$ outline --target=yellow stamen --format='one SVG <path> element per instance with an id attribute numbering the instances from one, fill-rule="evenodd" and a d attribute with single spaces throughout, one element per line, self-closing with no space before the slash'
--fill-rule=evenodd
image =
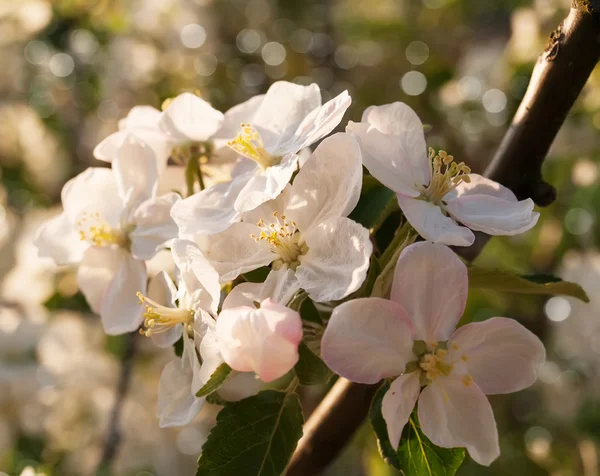
<path id="1" fill-rule="evenodd" d="M 155 334 L 166 332 L 180 324 L 188 328 L 193 321 L 194 313 L 192 310 L 178 308 L 174 308 L 161 305 L 138 292 L 137 296 L 141 304 L 147 303 L 143 326 L 140 330 L 140 334 L 150 337 Z"/>
<path id="2" fill-rule="evenodd" d="M 280 269 L 284 264 L 294 270 L 300 265 L 298 258 L 309 250 L 306 244 L 301 242 L 301 236 L 294 221 L 287 222 L 285 215 L 279 215 L 276 211 L 272 213 L 274 221 L 267 225 L 262 218 L 256 225 L 261 230 L 260 235 L 251 234 L 250 237 L 258 243 L 265 242 L 270 246 L 272 252 L 277 255 L 277 259 L 273 263 L 273 269 Z"/>
<path id="3" fill-rule="evenodd" d="M 91 213 L 83 212 L 80 219 L 76 223 L 79 233 L 80 240 L 89 242 L 93 246 L 105 247 L 114 245 L 122 247 L 126 247 L 128 242 L 127 235 L 119 229 L 112 228 L 107 222 L 100 217 L 99 213 Z"/>
<path id="4" fill-rule="evenodd" d="M 462 378 L 462 382 L 466 387 L 470 387 L 472 385 L 473 381 L 472 377 L 468 374 Z"/>
<path id="5" fill-rule="evenodd" d="M 281 159 L 281 157 L 275 157 L 268 152 L 265 148 L 261 137 L 255 128 L 248 124 L 241 124 L 242 130 L 233 140 L 229 141 L 227 145 L 239 154 L 244 156 L 256 162 L 264 169 L 277 164 Z"/>
<path id="6" fill-rule="evenodd" d="M 439 204 L 447 194 L 463 182 L 470 183 L 470 179 L 469 174 L 472 170 L 462 162 L 456 163 L 453 156 L 442 150 L 436 155 L 434 150 L 430 147 L 429 154 L 431 176 L 431 180 L 429 184 L 422 192 L 422 196 L 434 204 Z"/>

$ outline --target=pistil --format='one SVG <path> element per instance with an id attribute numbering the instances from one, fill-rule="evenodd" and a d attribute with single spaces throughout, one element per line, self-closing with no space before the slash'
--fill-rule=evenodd
<path id="1" fill-rule="evenodd" d="M 431 175 L 431 180 L 428 186 L 422 190 L 422 194 L 427 200 L 437 205 L 439 205 L 447 194 L 463 182 L 470 183 L 470 179 L 469 174 L 472 170 L 462 162 L 458 163 L 454 162 L 454 157 L 441 149 L 437 155 L 432 148 L 429 148 L 429 155 Z"/>
<path id="2" fill-rule="evenodd" d="M 181 324 L 186 327 L 191 326 L 195 313 L 191 310 L 164 306 L 152 300 L 138 292 L 137 295 L 141 304 L 146 303 L 146 311 L 144 314 L 144 320 L 143 327 L 139 332 L 147 337 L 169 331 L 174 327 Z"/>
<path id="3" fill-rule="evenodd" d="M 241 124 L 242 132 L 236 136 L 233 140 L 229 141 L 227 145 L 239 154 L 254 161 L 264 169 L 277 164 L 281 159 L 281 157 L 275 157 L 268 152 L 265 148 L 261 137 L 257 130 L 249 124 Z"/>

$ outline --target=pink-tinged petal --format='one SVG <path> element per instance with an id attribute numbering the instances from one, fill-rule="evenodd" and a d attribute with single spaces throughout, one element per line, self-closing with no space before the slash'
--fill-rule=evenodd
<path id="1" fill-rule="evenodd" d="M 266 388 L 265 383 L 256 377 L 256 375 L 252 372 L 243 372 L 235 375 L 222 386 L 218 391 L 218 395 L 227 401 L 233 402 L 241 400 L 257 394 L 260 391 Z"/>
<path id="2" fill-rule="evenodd" d="M 138 290 L 144 294 L 147 286 L 147 272 L 144 262 L 135 259 L 127 252 L 107 289 L 102 304 L 100 315 L 105 332 L 110 335 L 117 335 L 138 330 L 143 321 L 143 309 L 136 294 Z"/>
<path id="3" fill-rule="evenodd" d="M 321 106 L 321 96 L 319 87 L 315 84 L 304 86 L 284 81 L 278 81 L 270 86 L 254 116 L 252 125 L 256 127 L 260 133 L 266 147 L 271 152 L 276 151 L 277 145 L 286 142 L 304 118 L 312 111 Z"/>
<path id="4" fill-rule="evenodd" d="M 126 258 L 127 252 L 119 248 L 101 247 L 90 247 L 85 252 L 81 263 L 77 271 L 77 282 L 87 301 L 93 311 L 98 314 L 101 314 L 103 300 L 109 285 L 112 281 Z M 145 288 L 145 284 L 143 288 L 133 290 L 134 295 L 137 291 L 143 292 Z"/>
<path id="5" fill-rule="evenodd" d="M 155 256 L 159 250 L 168 246 L 169 242 L 177 237 L 177 226 L 172 218 L 170 213 L 172 208 L 182 198 L 176 193 L 172 192 L 165 195 L 145 201 L 135 211 L 133 217 L 135 228 L 129 235 L 131 242 L 131 249 L 132 255 L 138 259 L 148 260 Z"/>
<path id="6" fill-rule="evenodd" d="M 178 227 L 181 236 L 189 236 L 220 233 L 225 230 L 233 223 L 239 220 L 241 214 L 235 210 L 234 205 L 240 192 L 250 178 L 248 175 L 242 175 L 231 181 L 218 184 L 193 195 L 175 204 L 170 213 Z"/>
<path id="7" fill-rule="evenodd" d="M 254 116 L 264 100 L 265 95 L 257 95 L 244 102 L 237 105 L 227 110 L 224 114 L 224 121 L 219 131 L 214 135 L 215 140 L 227 141 L 236 137 L 239 133 L 241 128 L 241 124 L 246 123 L 253 123 Z"/>
<path id="8" fill-rule="evenodd" d="M 406 196 L 415 197 L 419 195 L 419 188 L 428 184 L 431 177 L 431 173 L 424 136 L 423 125 L 414 111 L 404 103 L 396 102 L 383 106 L 373 106 L 366 109 L 360 123 L 349 122 L 346 131 L 356 135 L 362 148 L 364 165 L 374 177 L 391 189 Z"/>
<path id="9" fill-rule="evenodd" d="M 166 307 L 175 308 L 176 304 L 177 288 L 167 273 L 162 270 L 159 274 L 149 279 L 147 290 L 147 296 L 154 301 Z M 178 341 L 182 334 L 183 329 L 183 325 L 177 325 L 167 331 L 159 333 L 153 333 L 151 336 L 152 341 L 160 348 L 165 348 L 169 347 Z"/>
<path id="10" fill-rule="evenodd" d="M 487 195 L 468 195 L 460 196 L 448 202 L 446 209 L 454 219 L 474 230 L 481 231 L 491 235 L 514 235 L 522 233 L 532 228 L 537 222 L 539 218 L 539 213 L 533 211 L 535 203 L 530 199 L 519 201 L 511 201 Z"/>
<path id="11" fill-rule="evenodd" d="M 459 196 L 474 195 L 486 195 L 493 196 L 500 199 L 511 201 L 517 201 L 516 197 L 512 191 L 506 187 L 490 179 L 484 177 L 478 174 L 468 174 L 470 182 L 462 182 L 451 192 L 446 197 L 449 201 Z"/>
<path id="12" fill-rule="evenodd" d="M 83 259 L 83 254 L 88 247 L 88 243 L 82 240 L 76 230 L 74 225 L 65 212 L 64 212 L 44 223 L 37 231 L 34 243 L 37 248 L 40 257 L 49 257 L 53 259 L 57 265 L 62 265 L 78 263 Z"/>
<path id="13" fill-rule="evenodd" d="M 113 161 L 112 166 L 115 176 L 120 197 L 133 209 L 142 202 L 154 196 L 158 187 L 158 173 L 156 157 L 151 148 L 131 134 L 126 137 L 118 151 L 117 157 Z"/>
<path id="14" fill-rule="evenodd" d="M 295 154 L 288 154 L 282 158 L 281 163 L 269 167 L 264 170 L 259 169 L 255 169 L 255 174 L 250 177 L 245 185 L 240 191 L 235 201 L 234 207 L 239 213 L 248 212 L 255 209 L 267 201 L 277 198 L 281 193 L 289 182 L 297 168 L 298 162 L 298 156 Z"/>
<path id="15" fill-rule="evenodd" d="M 279 146 L 282 151 L 297 153 L 300 150 L 313 144 L 330 133 L 341 121 L 346 111 L 351 103 L 351 98 L 346 90 L 326 103 L 310 112 L 302 121 L 293 135 L 288 142 Z"/>
<path id="16" fill-rule="evenodd" d="M 424 389 L 419 399 L 418 416 L 422 431 L 435 445 L 446 448 L 465 447 L 473 460 L 482 465 L 489 466 L 500 454 L 497 429 L 491 405 L 479 387 L 473 382 L 463 382 L 462 378 L 453 378 L 452 374 L 448 377 L 439 377 Z"/>
<path id="17" fill-rule="evenodd" d="M 223 232 L 205 237 L 203 249 L 205 255 L 220 275 L 221 282 L 231 281 L 241 274 L 270 264 L 277 256 L 271 250 L 269 245 L 263 241 L 256 242 L 251 235 L 260 236 L 261 230 L 254 224 L 242 222 L 235 223 Z"/>
<path id="18" fill-rule="evenodd" d="M 297 223 L 299 229 L 305 231 L 329 218 L 340 217 L 345 217 L 354 209 L 360 197 L 362 182 L 362 165 L 360 149 L 357 142 L 350 134 L 338 133 L 324 140 L 309 158 L 294 180 L 292 197 L 285 213 Z"/>
<path id="19" fill-rule="evenodd" d="M 469 246 L 473 244 L 475 238 L 472 232 L 468 228 L 458 225 L 452 218 L 445 216 L 442 212 L 441 208 L 427 201 L 423 200 L 406 197 L 401 195 L 397 195 L 399 205 L 406 218 L 415 230 L 425 239 L 432 242 L 445 244 L 449 246 Z"/>
<path id="20" fill-rule="evenodd" d="M 388 434 L 391 444 L 394 449 L 398 448 L 403 429 L 407 423 L 417 401 L 420 391 L 420 372 L 413 372 L 401 376 L 395 379 L 386 393 L 383 398 L 381 411 L 387 426 Z"/>
<path id="21" fill-rule="evenodd" d="M 345 217 L 328 219 L 308 231 L 303 237 L 309 251 L 299 257 L 300 265 L 296 270 L 296 274 L 300 287 L 304 289 L 314 301 L 320 302 L 341 299 L 358 289 L 364 281 L 368 270 L 372 248 L 368 230 L 361 225 Z"/>
<path id="22" fill-rule="evenodd" d="M 413 342 L 412 333 L 412 326 L 408 316 L 403 308 L 394 302 L 378 298 L 360 298 L 342 304 L 334 309 L 325 331 L 321 344 L 321 355 L 327 366 L 336 373 L 354 382 L 369 384 L 373 384 L 384 378 L 400 375 L 405 369 L 407 363 L 414 358 L 412 351 Z"/>
<path id="23" fill-rule="evenodd" d="M 415 339 L 433 343 L 447 340 L 453 332 L 464 311 L 468 293 L 468 281 L 467 268 L 453 251 L 444 245 L 420 242 L 408 247 L 402 251 L 397 264 L 391 291 L 391 299 L 401 305 L 411 318 L 416 330 Z"/>
<path id="24" fill-rule="evenodd" d="M 450 339 L 448 360 L 457 360 L 465 357 L 470 375 L 485 394 L 505 394 L 519 391 L 532 385 L 537 377 L 536 368 L 545 361 L 546 352 L 540 339 L 516 321 L 508 318 L 497 317 L 481 322 L 473 323 L 463 326 L 454 333 Z"/>
<path id="25" fill-rule="evenodd" d="M 194 94 L 188 93 L 183 93 L 172 100 L 166 109 L 162 113 L 159 123 L 160 128 L 166 133 L 170 135 L 175 142 L 181 144 L 190 141 L 205 141 L 211 138 L 220 128 L 224 119 L 223 113 L 215 109 L 207 102 Z"/>
<path id="26" fill-rule="evenodd" d="M 233 369 L 244 372 L 251 371 L 255 372 L 261 380 L 268 383 L 281 377 L 291 370 L 298 360 L 298 346 L 302 337 L 302 322 L 299 314 L 284 306 L 274 303 L 268 299 L 261 303 L 260 309 L 248 307 L 232 308 L 223 311 L 217 319 L 216 332 L 223 358 Z"/>
<path id="27" fill-rule="evenodd" d="M 185 284 L 186 291 L 190 293 L 201 291 L 200 295 L 197 296 L 200 304 L 205 310 L 215 314 L 220 300 L 220 293 L 219 274 L 212 265 L 196 244 L 188 240 L 183 240 L 177 239 L 172 244 L 172 256 L 177 267 L 181 273 L 181 278 Z"/>
<path id="28" fill-rule="evenodd" d="M 119 193 L 115 176 L 111 169 L 90 167 L 66 183 L 61 192 L 61 198 L 64 210 L 71 222 L 75 224 L 82 218 L 84 213 L 91 215 L 98 214 L 101 220 L 106 221 L 111 227 L 118 227 L 123 206 Z"/>

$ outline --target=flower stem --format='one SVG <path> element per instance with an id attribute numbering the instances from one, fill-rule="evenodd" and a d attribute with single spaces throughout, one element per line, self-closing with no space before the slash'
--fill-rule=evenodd
<path id="1" fill-rule="evenodd" d="M 382 255 L 380 259 L 380 263 L 383 269 L 387 266 L 399 247 L 403 245 L 404 241 L 412 234 L 413 230 L 412 226 L 406 221 L 396 232 L 392 240 Z"/>

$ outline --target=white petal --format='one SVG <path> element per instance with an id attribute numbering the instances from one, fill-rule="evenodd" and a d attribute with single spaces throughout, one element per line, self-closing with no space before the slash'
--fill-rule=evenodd
<path id="1" fill-rule="evenodd" d="M 268 383 L 281 377 L 291 370 L 298 360 L 298 346 L 302 338 L 302 322 L 299 314 L 284 306 L 276 304 L 267 299 L 261 303 L 260 309 L 245 307 L 224 310 L 217 319 L 216 330 L 221 352 L 225 360 L 234 370 L 255 372 L 261 380 Z"/>
<path id="2" fill-rule="evenodd" d="M 451 192 L 445 197 L 451 200 L 459 196 L 472 195 L 487 195 L 510 201 L 517 201 L 516 197 L 512 191 L 506 187 L 490 179 L 484 177 L 478 174 L 468 174 L 470 182 L 462 182 Z"/>
<path id="3" fill-rule="evenodd" d="M 359 288 L 365 279 L 372 250 L 372 244 L 369 238 L 369 231 L 361 225 L 345 217 L 330 218 L 312 229 L 303 237 L 308 248 L 307 254 L 299 257 L 300 265 L 296 271 L 296 276 L 302 288 L 307 291 L 312 299 L 318 302 L 341 299 Z"/>
<path id="4" fill-rule="evenodd" d="M 140 203 L 154 196 L 158 186 L 158 175 L 157 164 L 155 155 L 150 147 L 132 135 L 128 135 L 119 149 L 117 156 L 113 162 L 112 165 L 120 195 L 129 205 L 132 209 Z"/>
<path id="5" fill-rule="evenodd" d="M 252 125 L 258 129 L 265 144 L 270 151 L 269 143 L 275 147 L 280 143 L 285 143 L 289 137 L 293 134 L 300 123 L 309 113 L 321 105 L 321 96 L 319 87 L 315 84 L 303 86 L 283 81 L 278 81 L 271 85 L 264 97 L 263 101 L 254 116 Z"/>
<path id="6" fill-rule="evenodd" d="M 279 164 L 271 166 L 264 170 L 256 169 L 257 173 L 251 176 L 244 187 L 240 191 L 234 206 L 238 212 L 247 212 L 255 209 L 262 204 L 277 197 L 284 189 L 289 182 L 294 172 L 296 171 L 298 162 L 298 156 L 294 154 L 289 154 L 284 156 Z"/>
<path id="7" fill-rule="evenodd" d="M 126 253 L 110 284 L 102 301 L 101 318 L 105 332 L 110 335 L 116 335 L 137 330 L 143 321 L 143 308 L 140 304 L 136 294 L 138 291 L 145 295 L 147 283 L 147 273 L 144 261 L 135 260 L 130 254 Z"/>
<path id="8" fill-rule="evenodd" d="M 178 229 L 170 214 L 172 207 L 182 198 L 176 193 L 172 192 L 165 195 L 145 201 L 135 211 L 133 217 L 133 222 L 136 228 L 128 234 L 132 244 L 131 249 L 132 255 L 138 259 L 142 259 L 146 260 L 150 259 L 163 247 L 167 246 L 168 242 L 177 237 Z"/>
<path id="9" fill-rule="evenodd" d="M 159 384 L 157 413 L 160 427 L 182 426 L 188 424 L 197 416 L 205 402 L 205 398 L 197 398 L 191 390 L 191 384 L 196 366 L 199 370 L 199 364 L 195 355 L 195 351 L 190 339 L 184 338 L 184 353 L 181 359 L 173 360 L 166 365 L 161 375 Z M 196 364 L 190 362 L 190 354 L 196 360 Z"/>
<path id="10" fill-rule="evenodd" d="M 419 241 L 402 251 L 397 264 L 391 291 L 391 299 L 404 307 L 414 323 L 416 331 L 415 339 L 431 343 L 447 340 L 455 329 L 464 311 L 468 292 L 468 283 L 467 268 L 453 251 L 443 245 Z"/>
<path id="11" fill-rule="evenodd" d="M 397 102 L 381 106 L 373 106 L 366 109 L 360 123 L 349 122 L 346 130 L 357 136 L 362 149 L 364 165 L 375 178 L 392 190 L 409 197 L 415 197 L 419 195 L 419 188 L 429 183 L 431 176 L 430 166 L 427 154 L 422 123 L 414 111 L 404 103 Z"/>
<path id="12" fill-rule="evenodd" d="M 100 314 L 102 307 L 102 303 L 108 287 L 125 259 L 127 253 L 122 249 L 91 247 L 86 250 L 81 263 L 77 271 L 77 279 L 78 285 L 85 296 L 88 303 L 94 312 Z M 132 292 L 140 291 L 144 291 L 141 288 Z"/>
<path id="13" fill-rule="evenodd" d="M 244 102 L 237 105 L 231 108 L 225 112 L 223 124 L 220 129 L 216 134 L 214 139 L 221 140 L 231 140 L 240 132 L 241 124 L 244 123 L 252 123 L 256 112 L 258 110 L 264 99 L 265 95 L 257 95 Z"/>
<path id="14" fill-rule="evenodd" d="M 123 204 L 119 194 L 116 179 L 111 169 L 90 167 L 66 183 L 61 192 L 61 198 L 64 209 L 71 222 L 75 223 L 82 218 L 83 213 L 93 214 L 98 213 L 101 219 L 107 221 L 112 227 L 118 227 Z"/>
<path id="15" fill-rule="evenodd" d="M 131 135 L 149 146 L 155 154 L 159 174 L 161 174 L 165 169 L 172 150 L 173 145 L 169 137 L 159 130 L 155 128 L 141 127 L 122 130 L 112 134 L 107 137 L 96 146 L 93 152 L 94 157 L 99 160 L 111 163 L 116 159 L 119 150 L 126 138 Z"/>
<path id="16" fill-rule="evenodd" d="M 472 229 L 492 235 L 514 235 L 522 233 L 532 228 L 538 221 L 539 213 L 533 212 L 534 202 L 530 199 L 519 201 L 511 201 L 487 195 L 463 195 L 447 203 L 446 209 L 456 220 Z"/>
<path id="17" fill-rule="evenodd" d="M 269 245 L 265 241 L 256 242 L 251 235 L 259 236 L 261 231 L 256 225 L 243 222 L 233 224 L 226 230 L 218 234 L 207 236 L 205 254 L 221 277 L 221 282 L 226 282 L 234 279 L 241 274 L 270 264 L 277 256 L 271 252 Z"/>
<path id="18" fill-rule="evenodd" d="M 300 288 L 300 284 L 296 276 L 294 271 L 286 267 L 282 267 L 281 269 L 271 271 L 264 282 L 260 291 L 259 301 L 269 298 L 273 301 L 280 304 L 286 305 L 292 297 Z"/>
<path id="19" fill-rule="evenodd" d="M 177 293 L 177 288 L 167 273 L 162 270 L 159 274 L 149 279 L 147 291 L 147 296 L 154 301 L 166 307 L 175 308 L 176 306 L 175 302 Z M 164 348 L 169 347 L 178 341 L 182 334 L 183 326 L 178 325 L 165 332 L 151 334 L 152 341 L 159 347 Z"/>
<path id="20" fill-rule="evenodd" d="M 328 367 L 341 376 L 358 383 L 373 384 L 384 378 L 400 375 L 405 369 L 407 363 L 413 358 L 412 349 L 413 344 L 411 323 L 404 309 L 394 302 L 378 298 L 360 298 L 341 304 L 335 308 L 329 321 L 321 342 L 321 356 Z"/>
<path id="21" fill-rule="evenodd" d="M 497 317 L 481 322 L 473 323 L 463 326 L 452 335 L 448 360 L 457 360 L 466 354 L 468 370 L 473 379 L 485 394 L 504 394 L 519 391 L 532 385 L 537 377 L 536 367 L 545 361 L 545 349 L 539 338 L 513 319 Z"/>
<path id="22" fill-rule="evenodd" d="M 296 222 L 300 230 L 306 231 L 314 224 L 318 224 L 331 217 L 347 216 L 355 207 L 360 197 L 362 182 L 362 169 L 360 148 L 354 138 L 350 134 L 338 133 L 326 139 L 320 144 L 294 179 L 292 197 L 286 211 Z"/>
<path id="23" fill-rule="evenodd" d="M 488 466 L 499 456 L 500 452 L 498 440 L 498 434 L 492 409 L 486 397 L 476 384 L 465 385 L 460 378 L 455 378 L 451 376 L 438 378 L 424 389 L 419 399 L 418 414 L 420 425 L 425 435 L 436 445 L 446 448 L 465 447 L 475 462 Z"/>
<path id="24" fill-rule="evenodd" d="M 420 372 L 414 372 L 400 376 L 395 379 L 386 393 L 383 398 L 381 411 L 387 426 L 388 434 L 391 444 L 394 449 L 398 448 L 403 429 L 408 421 L 420 393 L 420 384 L 419 380 Z"/>
<path id="25" fill-rule="evenodd" d="M 346 90 L 323 105 L 310 112 L 302 121 L 288 143 L 280 145 L 281 150 L 283 150 L 295 153 L 302 149 L 311 145 L 329 134 L 341 121 L 346 111 L 351 103 L 351 98 Z"/>
<path id="26" fill-rule="evenodd" d="M 240 191 L 245 186 L 248 176 L 240 176 L 232 181 L 219 184 L 191 196 L 175 204 L 171 210 L 171 214 L 177 225 L 182 236 L 193 236 L 197 234 L 214 234 L 225 230 L 233 223 L 239 220 L 240 213 L 234 209 L 234 204 Z"/>
<path id="27" fill-rule="evenodd" d="M 61 265 L 78 263 L 82 260 L 84 251 L 87 249 L 88 245 L 85 241 L 81 240 L 73 224 L 66 213 L 64 212 L 44 223 L 38 230 L 35 238 L 34 243 L 38 250 L 40 257 L 49 257 L 53 259 L 57 265 Z"/>
<path id="28" fill-rule="evenodd" d="M 469 229 L 459 225 L 451 218 L 444 215 L 439 207 L 427 201 L 405 197 L 401 195 L 397 195 L 399 205 L 408 221 L 419 234 L 427 240 L 437 243 L 442 243 L 451 246 L 470 246 L 474 241 L 474 235 Z"/>
<path id="29" fill-rule="evenodd" d="M 205 141 L 211 138 L 220 128 L 224 118 L 223 114 L 215 109 L 207 102 L 194 94 L 188 93 L 184 93 L 173 99 L 173 100 L 163 112 L 160 121 L 160 128 L 167 133 L 178 143 L 184 143 L 190 141 Z"/>
<path id="30" fill-rule="evenodd" d="M 161 115 L 161 111 L 149 105 L 138 105 L 140 106 L 135 106 L 131 109 L 126 117 L 119 122 L 119 130 L 138 128 L 141 127 L 153 128 L 158 129 L 158 126 Z"/>
<path id="31" fill-rule="evenodd" d="M 205 310 L 216 313 L 217 308 L 220 301 L 220 292 L 219 275 L 215 269 L 210 263 L 196 244 L 187 240 L 175 240 L 172 245 L 172 255 L 176 265 L 180 270 L 188 292 L 200 291 L 206 291 L 208 300 L 202 303 Z"/>
<path id="32" fill-rule="evenodd" d="M 260 295 L 263 285 L 262 283 L 253 283 L 248 282 L 244 283 L 241 283 L 234 287 L 224 300 L 222 310 L 238 307 L 253 307 L 255 302 L 260 302 Z"/>

